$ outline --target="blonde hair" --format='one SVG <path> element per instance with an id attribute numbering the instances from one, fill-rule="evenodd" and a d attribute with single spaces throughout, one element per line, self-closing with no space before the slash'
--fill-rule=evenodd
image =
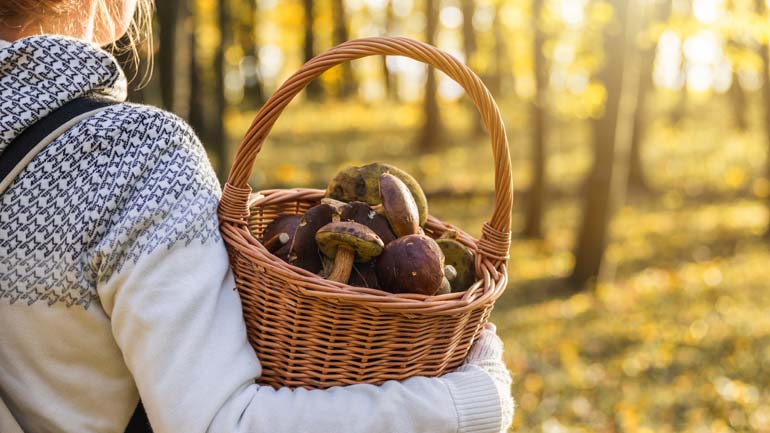
<path id="1" fill-rule="evenodd" d="M 131 82 L 139 76 L 140 54 L 140 47 L 145 46 L 147 54 L 146 68 L 137 87 L 143 87 L 149 80 L 152 69 L 153 38 L 152 33 L 153 0 L 138 0 L 134 15 L 125 34 L 118 40 L 114 41 L 106 47 L 113 55 L 122 57 L 127 56 L 127 60 L 133 65 L 133 74 L 129 78 Z M 70 12 L 78 7 L 79 0 L 0 0 L 0 20 L 10 19 L 27 19 L 46 18 Z M 114 30 L 116 25 L 114 18 L 115 15 L 114 2 L 107 0 L 97 0 L 97 17 L 99 25 L 108 30 Z"/>
<path id="2" fill-rule="evenodd" d="M 141 75 L 140 81 L 136 84 L 136 88 L 141 88 L 147 85 L 152 74 L 154 61 L 153 52 L 152 20 L 154 4 L 153 0 L 137 0 L 137 5 L 132 19 L 126 32 L 121 39 L 113 42 L 108 48 L 115 57 L 128 56 L 127 60 L 132 66 L 132 76 L 127 77 L 131 83 L 140 75 L 141 54 L 139 50 L 143 47 L 146 54 L 145 70 Z M 109 20 L 105 24 L 109 29 L 115 26 L 114 20 L 109 19 L 112 15 L 106 0 L 99 0 L 97 16 Z"/>

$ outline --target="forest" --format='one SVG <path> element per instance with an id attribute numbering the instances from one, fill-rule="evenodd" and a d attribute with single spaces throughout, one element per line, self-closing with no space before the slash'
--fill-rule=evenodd
<path id="1" fill-rule="evenodd" d="M 770 21 L 767 0 L 157 0 L 153 40 L 142 44 L 139 63 L 126 55 L 123 64 L 131 83 L 129 100 L 163 107 L 187 120 L 199 135 L 222 182 L 226 178 L 239 143 L 262 103 L 304 62 L 346 40 L 375 36 L 404 36 L 432 44 L 462 60 L 480 76 L 501 108 L 510 144 L 515 192 L 508 289 L 497 302 L 492 318 L 506 345 L 506 361 L 513 375 L 517 407 L 514 432 L 770 432 L 770 297 L 766 275 L 770 259 Z M 425 188 L 432 214 L 477 236 L 490 214 L 495 191 L 490 139 L 479 115 L 460 87 L 441 73 L 402 57 L 370 57 L 333 68 L 312 84 L 285 110 L 257 159 L 251 188 L 323 187 L 341 166 L 379 161 L 390 162 L 413 174 Z"/>

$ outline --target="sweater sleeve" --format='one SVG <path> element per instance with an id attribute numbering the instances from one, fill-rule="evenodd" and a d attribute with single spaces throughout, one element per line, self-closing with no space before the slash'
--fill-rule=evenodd
<path id="1" fill-rule="evenodd" d="M 100 282 L 97 289 L 104 309 L 110 317 L 113 334 L 134 379 L 155 432 L 223 433 L 378 432 L 416 433 L 497 432 L 501 426 L 500 402 L 492 378 L 481 369 L 471 368 L 439 378 L 414 378 L 401 382 L 389 382 L 379 386 L 359 385 L 312 391 L 269 388 L 253 383 L 260 374 L 260 363 L 248 342 L 239 299 L 216 220 L 218 186 L 204 152 L 193 133 L 177 119 L 164 115 L 147 158 L 131 162 L 124 188 L 109 203 L 112 226 L 99 243 L 94 264 Z"/>

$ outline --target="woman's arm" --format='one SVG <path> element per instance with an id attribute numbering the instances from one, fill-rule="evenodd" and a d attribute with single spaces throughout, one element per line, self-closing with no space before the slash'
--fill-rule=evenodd
<path id="1" fill-rule="evenodd" d="M 415 378 L 401 382 L 389 382 L 381 386 L 359 385 L 316 391 L 279 389 L 258 386 L 252 382 L 261 374 L 258 359 L 247 341 L 240 303 L 229 267 L 226 251 L 216 223 L 216 190 L 211 187 L 213 176 L 202 149 L 190 131 L 173 127 L 167 142 L 153 144 L 153 153 L 131 170 L 141 175 L 118 201 L 116 224 L 98 245 L 98 265 L 102 282 L 97 289 L 104 309 L 110 317 L 114 337 L 134 378 L 155 432 L 223 433 L 378 432 L 416 433 L 499 432 L 502 424 L 501 403 L 495 383 L 487 372 L 472 365 L 441 378 Z"/>
<path id="2" fill-rule="evenodd" d="M 240 302 L 227 266 L 227 257 L 220 240 L 219 244 L 181 245 L 155 251 L 102 287 L 100 291 L 103 301 L 110 311 L 114 336 L 134 377 L 155 432 L 264 433 L 326 432 L 334 433 L 419 432 L 443 433 L 468 432 L 498 432 L 501 416 L 497 391 L 491 378 L 481 369 L 475 368 L 438 379 L 416 378 L 401 382 L 390 382 L 380 386 L 360 385 L 317 391 L 279 389 L 255 385 L 253 380 L 260 375 L 260 365 L 246 338 Z"/>

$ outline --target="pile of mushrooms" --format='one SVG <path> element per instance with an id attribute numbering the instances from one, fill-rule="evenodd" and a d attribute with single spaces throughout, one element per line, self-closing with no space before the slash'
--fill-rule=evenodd
<path id="1" fill-rule="evenodd" d="M 267 250 L 284 261 L 331 280 L 356 286 L 380 289 L 393 293 L 414 293 L 433 295 L 465 291 L 476 280 L 473 253 L 457 240 L 457 232 L 449 231 L 437 240 L 425 235 L 423 229 L 428 213 L 426 198 L 418 183 L 407 173 L 391 165 L 380 163 L 374 163 L 359 167 L 347 167 L 338 172 L 327 188 L 326 197 L 303 215 L 284 215 L 277 218 L 266 227 L 260 239 Z"/>

